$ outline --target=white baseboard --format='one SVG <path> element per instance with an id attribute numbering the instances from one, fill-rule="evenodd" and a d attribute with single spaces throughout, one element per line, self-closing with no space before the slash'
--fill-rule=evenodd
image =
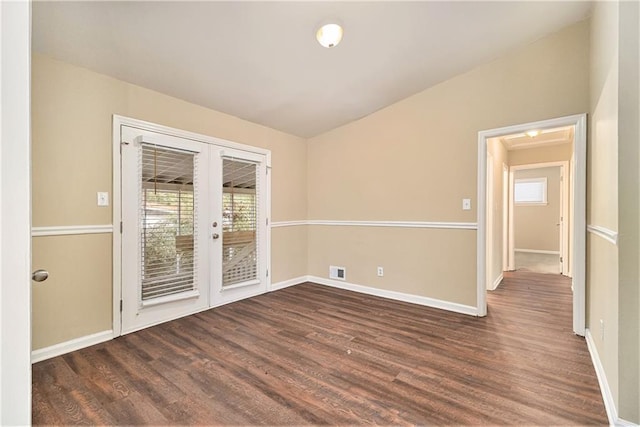
<path id="1" fill-rule="evenodd" d="M 416 304 L 445 310 L 474 316 L 478 316 L 476 307 L 469 306 L 451 302 L 420 296 L 393 291 L 380 289 L 351 283 L 338 280 L 334 280 L 315 276 L 308 276 L 308 281 L 328 286 L 357 292 Z"/>
<path id="2" fill-rule="evenodd" d="M 519 248 L 515 248 L 514 250 L 515 252 L 528 253 L 542 254 L 555 255 L 560 255 L 560 251 L 541 250 L 533 249 Z"/>
<path id="3" fill-rule="evenodd" d="M 503 280 L 503 273 L 501 273 L 492 284 L 490 289 L 488 290 L 495 290 L 500 285 Z"/>
<path id="4" fill-rule="evenodd" d="M 610 426 L 629 427 L 638 425 L 620 418 L 618 416 L 612 393 L 607 380 L 606 375 L 595 344 L 593 336 L 588 328 L 585 330 L 585 337 L 587 345 L 597 377 L 602 395 Z"/>
<path id="5" fill-rule="evenodd" d="M 308 276 L 301 276 L 299 277 L 298 277 L 279 282 L 275 283 L 272 283 L 270 288 L 269 291 L 274 291 L 292 286 L 303 283 L 307 281 L 308 281 Z"/>
<path id="6" fill-rule="evenodd" d="M 31 360 L 32 364 L 77 350 L 114 339 L 113 331 L 110 330 L 105 331 L 78 338 L 51 346 L 36 350 L 31 352 Z"/>

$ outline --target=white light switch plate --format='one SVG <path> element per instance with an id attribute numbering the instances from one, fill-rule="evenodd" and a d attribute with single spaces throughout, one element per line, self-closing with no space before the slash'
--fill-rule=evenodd
<path id="1" fill-rule="evenodd" d="M 97 192 L 97 205 L 100 206 L 109 206 L 109 193 L 107 192 Z"/>
<path id="2" fill-rule="evenodd" d="M 462 202 L 462 209 L 465 210 L 471 210 L 471 199 L 463 199 Z"/>

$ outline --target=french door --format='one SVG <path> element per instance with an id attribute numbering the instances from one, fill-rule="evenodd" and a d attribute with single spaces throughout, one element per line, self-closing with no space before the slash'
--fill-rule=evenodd
<path id="1" fill-rule="evenodd" d="M 121 136 L 122 282 L 121 325 L 123 334 L 230 302 L 265 292 L 267 288 L 266 202 L 265 191 L 266 164 L 265 155 L 122 125 Z"/>

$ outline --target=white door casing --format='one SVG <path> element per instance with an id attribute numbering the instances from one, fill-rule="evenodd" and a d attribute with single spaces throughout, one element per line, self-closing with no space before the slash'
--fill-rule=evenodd
<path id="1" fill-rule="evenodd" d="M 0 274 L 0 425 L 27 425 L 31 423 L 31 220 L 30 104 L 30 63 L 31 59 L 30 2 L 18 2 L 0 1 L 0 214 L 1 257 Z"/>
<path id="2" fill-rule="evenodd" d="M 585 286 L 586 266 L 586 133 L 587 119 L 586 114 L 575 115 L 487 130 L 478 132 L 478 192 L 477 196 L 478 204 L 477 259 L 477 316 L 486 316 L 487 312 L 485 283 L 486 277 L 486 194 L 487 190 L 486 181 L 487 139 L 517 133 L 525 132 L 532 129 L 542 129 L 566 126 L 575 126 L 573 163 L 571 180 L 573 184 L 573 219 L 571 226 L 573 237 L 571 245 L 573 255 L 572 266 L 573 292 L 573 330 L 578 335 L 584 336 L 585 332 L 586 292 Z"/>

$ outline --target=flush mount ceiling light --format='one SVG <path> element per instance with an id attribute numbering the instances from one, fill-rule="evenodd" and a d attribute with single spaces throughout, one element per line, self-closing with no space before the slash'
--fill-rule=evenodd
<path id="1" fill-rule="evenodd" d="M 322 26 L 317 30 L 316 37 L 318 41 L 322 46 L 326 48 L 330 48 L 334 47 L 339 44 L 342 38 L 343 34 L 343 30 L 341 26 L 333 23 L 329 23 Z"/>
<path id="2" fill-rule="evenodd" d="M 537 136 L 540 132 L 537 130 L 531 130 L 526 132 L 527 135 L 532 138 Z"/>

